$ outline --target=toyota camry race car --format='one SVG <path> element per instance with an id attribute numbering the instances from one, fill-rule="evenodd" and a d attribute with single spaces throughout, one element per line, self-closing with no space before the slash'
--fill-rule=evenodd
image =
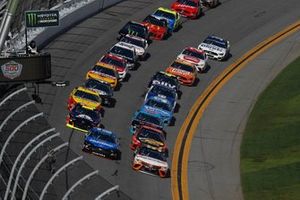
<path id="1" fill-rule="evenodd" d="M 177 57 L 177 59 L 179 59 L 184 60 L 193 64 L 194 65 L 195 65 L 197 71 L 199 72 L 203 72 L 206 70 L 207 66 L 207 59 L 208 59 L 205 52 L 196 48 L 192 47 L 187 47 L 189 48 L 185 48 Z"/>
<path id="2" fill-rule="evenodd" d="M 121 155 L 121 153 L 119 149 L 119 143 L 115 133 L 112 132 L 104 129 L 98 128 L 92 128 L 85 137 L 84 142 L 84 146 L 82 150 L 85 152 L 91 153 L 100 156 L 107 158 L 109 158 L 119 160 Z"/>
<path id="3" fill-rule="evenodd" d="M 119 56 L 123 58 L 127 61 L 127 65 L 128 69 L 134 69 L 137 65 L 138 60 L 138 56 L 134 47 L 127 44 L 123 42 L 119 42 L 113 46 L 110 50 L 109 53 L 113 54 L 114 55 Z"/>
<path id="4" fill-rule="evenodd" d="M 148 88 L 149 88 L 153 85 L 163 85 L 163 86 L 171 88 L 177 91 L 178 92 L 180 88 L 180 84 L 176 76 L 173 75 L 165 72 L 163 71 L 158 71 L 160 72 L 155 72 L 157 73 L 153 76 L 148 84 Z"/>
<path id="5" fill-rule="evenodd" d="M 190 86 L 194 85 L 195 81 L 197 76 L 195 67 L 194 65 L 190 63 L 180 59 L 176 59 L 166 70 L 166 72 L 174 75 L 178 77 L 179 81 L 181 84 Z"/>
<path id="6" fill-rule="evenodd" d="M 130 35 L 125 35 L 127 36 L 122 37 L 121 42 L 127 43 L 134 47 L 137 55 L 138 55 L 141 60 L 144 60 L 146 56 L 147 53 L 146 50 L 148 48 L 148 44 L 147 40 L 146 40 L 142 38 Z"/>
<path id="7" fill-rule="evenodd" d="M 171 5 L 171 9 L 177 12 L 184 17 L 190 18 L 193 19 L 197 18 L 201 15 L 202 11 L 202 7 L 200 1 L 201 0 L 177 0 Z"/>
<path id="8" fill-rule="evenodd" d="M 168 25 L 168 32 L 170 33 L 176 30 L 178 30 L 181 25 L 180 17 L 178 13 L 175 11 L 171 10 L 167 8 L 159 7 L 153 14 L 153 16 L 157 17 L 159 19 L 165 19 L 167 21 Z"/>
<path id="9" fill-rule="evenodd" d="M 146 26 L 147 26 L 149 32 L 150 38 L 151 39 L 157 40 L 161 40 L 165 38 L 167 36 L 168 32 L 167 21 L 164 19 L 160 19 L 152 15 L 148 15 L 143 21 L 142 24 Z"/>
<path id="10" fill-rule="evenodd" d="M 110 84 L 112 88 L 116 88 L 119 82 L 118 83 L 119 76 L 118 78 L 118 73 L 115 67 L 111 65 L 105 63 L 99 62 L 97 62 L 95 66 L 92 69 L 88 71 L 86 75 L 86 79 L 90 79 L 90 78 L 106 82 Z"/>
<path id="11" fill-rule="evenodd" d="M 111 54 L 107 53 L 109 54 L 106 54 L 99 59 L 99 63 L 100 62 L 115 66 L 117 70 L 119 76 L 119 80 L 121 81 L 125 79 L 128 71 L 127 62 L 124 58 Z"/>
<path id="12" fill-rule="evenodd" d="M 163 129 L 164 128 L 164 124 L 162 116 L 159 114 L 153 113 L 149 113 L 138 110 L 139 111 L 135 112 L 134 116 L 132 119 L 130 129 L 130 133 L 133 134 L 137 128 L 141 126 L 141 125 L 145 125 L 159 129 Z"/>
<path id="13" fill-rule="evenodd" d="M 142 146 L 146 146 L 148 148 L 161 152 L 166 152 L 168 151 L 166 143 L 166 139 L 163 131 L 158 129 L 147 126 L 143 125 L 145 126 L 141 126 L 137 129 L 132 137 L 132 139 L 130 147 L 133 150 Z"/>
<path id="14" fill-rule="evenodd" d="M 219 60 L 225 60 L 228 58 L 230 51 L 230 46 L 229 41 L 222 39 L 222 38 L 210 35 L 198 46 L 198 49 L 205 51 L 208 57 Z"/>
<path id="15" fill-rule="evenodd" d="M 83 132 L 88 132 L 88 130 L 94 127 L 98 127 L 101 126 L 100 121 L 100 112 L 97 110 L 92 110 L 88 107 L 83 106 L 79 104 L 76 104 L 75 106 L 70 112 L 67 116 L 66 121 L 66 126 Z"/>
<path id="16" fill-rule="evenodd" d="M 119 35 L 118 39 L 120 39 L 124 36 L 128 34 L 131 35 L 136 36 L 142 38 L 146 40 L 149 40 L 149 34 L 148 30 L 146 26 L 140 23 L 132 21 L 130 21 L 119 31 Z"/>
<path id="17" fill-rule="evenodd" d="M 78 103 L 91 109 L 101 110 L 102 108 L 101 104 L 102 102 L 99 94 L 96 92 L 85 87 L 79 86 L 81 87 L 78 87 L 74 88 L 69 97 L 68 102 L 68 109 L 69 111 Z"/>
<path id="18" fill-rule="evenodd" d="M 132 167 L 134 170 L 143 172 L 160 176 L 161 178 L 165 178 L 169 176 L 169 169 L 166 156 L 165 153 L 156 151 L 152 149 L 145 147 L 141 147 L 136 150 L 134 155 Z"/>
<path id="19" fill-rule="evenodd" d="M 109 83 L 103 81 L 99 81 L 95 79 L 87 79 L 85 82 L 84 86 L 87 88 L 96 92 L 100 95 L 101 99 L 102 99 L 103 105 L 108 105 L 108 106 L 112 105 L 113 98 L 113 91 Z"/>

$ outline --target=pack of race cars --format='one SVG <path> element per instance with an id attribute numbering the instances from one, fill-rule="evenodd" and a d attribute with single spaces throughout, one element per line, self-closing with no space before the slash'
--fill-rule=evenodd
<path id="1" fill-rule="evenodd" d="M 154 13 L 147 16 L 141 23 L 130 21 L 122 27 L 118 34 L 118 42 L 104 55 L 99 60 L 86 74 L 86 80 L 84 84 L 73 89 L 69 97 L 67 106 L 69 113 L 66 120 L 66 126 L 86 133 L 82 151 L 108 158 L 115 159 L 121 159 L 121 154 L 119 147 L 119 142 L 116 133 L 103 128 L 101 121 L 104 111 L 104 106 L 114 106 L 113 92 L 118 89 L 121 81 L 127 80 L 129 70 L 133 70 L 137 68 L 139 61 L 147 59 L 147 50 L 151 40 L 162 40 L 172 35 L 172 33 L 181 27 L 181 17 L 185 17 L 191 19 L 195 19 L 201 16 L 203 11 L 203 6 L 214 7 L 219 3 L 219 0 L 177 0 L 171 5 L 171 9 L 159 7 Z M 181 94 L 180 85 L 193 86 L 197 84 L 197 73 L 205 72 L 207 68 L 207 62 L 208 58 L 219 60 L 227 60 L 230 50 L 230 45 L 228 41 L 216 36 L 210 35 L 197 48 L 193 47 L 188 47 L 182 50 L 173 62 L 164 71 L 160 71 L 153 75 L 149 82 L 144 101 L 139 110 L 134 113 L 129 130 L 132 136 L 130 147 L 134 152 L 132 167 L 134 170 L 154 174 L 163 177 L 169 177 L 169 169 L 167 160 L 168 156 L 165 127 L 174 125 L 175 120 L 174 113 L 177 112 L 177 101 Z"/>

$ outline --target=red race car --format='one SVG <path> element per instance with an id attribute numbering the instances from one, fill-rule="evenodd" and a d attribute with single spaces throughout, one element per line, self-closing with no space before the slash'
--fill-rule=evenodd
<path id="1" fill-rule="evenodd" d="M 164 131 L 144 125 L 142 126 L 136 130 L 132 137 L 132 141 L 130 147 L 133 151 L 134 150 L 139 147 L 144 146 L 145 146 L 148 148 L 161 152 L 167 152 L 166 140 L 163 132 Z"/>
<path id="2" fill-rule="evenodd" d="M 109 54 L 106 54 L 100 58 L 99 62 L 101 62 L 115 66 L 117 70 L 119 76 L 119 80 L 121 81 L 125 79 L 126 79 L 127 74 L 128 70 L 127 67 L 127 63 L 125 59 L 121 57 L 114 55 L 107 53 Z"/>
<path id="3" fill-rule="evenodd" d="M 142 24 L 146 26 L 147 26 L 148 30 L 150 34 L 150 39 L 157 40 L 161 40 L 165 38 L 168 34 L 167 21 L 163 19 L 159 19 L 156 17 L 152 15 L 149 15 L 143 20 Z"/>
<path id="4" fill-rule="evenodd" d="M 177 0 L 171 5 L 171 9 L 177 12 L 184 17 L 185 17 L 193 19 L 198 18 L 202 13 L 202 7 L 200 1 L 201 0 Z"/>

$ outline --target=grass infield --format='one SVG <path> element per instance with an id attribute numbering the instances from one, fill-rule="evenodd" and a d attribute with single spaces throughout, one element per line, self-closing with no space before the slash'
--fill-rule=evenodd
<path id="1" fill-rule="evenodd" d="M 260 96 L 249 118 L 243 138 L 241 149 L 241 178 L 244 197 L 245 200 L 300 200 L 300 56 L 282 71 Z"/>

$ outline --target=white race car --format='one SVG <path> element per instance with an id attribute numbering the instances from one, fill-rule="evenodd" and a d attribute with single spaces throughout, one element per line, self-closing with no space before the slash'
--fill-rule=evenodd
<path id="1" fill-rule="evenodd" d="M 109 53 L 114 55 L 119 56 L 123 58 L 127 61 L 127 65 L 128 69 L 134 69 L 136 66 L 138 61 L 138 57 L 135 48 L 131 45 L 127 43 L 121 42 L 119 42 L 113 46 L 110 50 Z"/>
<path id="2" fill-rule="evenodd" d="M 127 34 L 126 36 L 122 37 L 120 41 L 126 43 L 127 43 L 134 47 L 138 56 L 141 58 L 139 59 L 144 59 L 147 53 L 146 52 L 147 47 L 148 49 L 148 44 L 147 40 L 136 36 L 129 35 Z"/>
<path id="3" fill-rule="evenodd" d="M 160 152 L 150 149 L 146 147 L 142 147 L 138 149 L 137 149 L 134 156 L 133 161 L 132 168 L 137 171 L 140 171 L 146 173 L 158 175 L 163 178 L 165 178 L 169 176 L 169 169 L 165 153 L 164 152 Z"/>
<path id="4" fill-rule="evenodd" d="M 199 72 L 203 72 L 206 70 L 207 66 L 207 58 L 208 60 L 206 53 L 203 51 L 193 47 L 186 47 L 177 57 L 177 59 L 181 59 L 191 63 L 195 65 L 197 71 Z"/>
<path id="5" fill-rule="evenodd" d="M 219 37 L 210 35 L 198 46 L 198 49 L 205 51 L 208 57 L 219 60 L 225 60 L 228 58 L 230 51 L 230 46 L 229 41 L 223 39 Z"/>

